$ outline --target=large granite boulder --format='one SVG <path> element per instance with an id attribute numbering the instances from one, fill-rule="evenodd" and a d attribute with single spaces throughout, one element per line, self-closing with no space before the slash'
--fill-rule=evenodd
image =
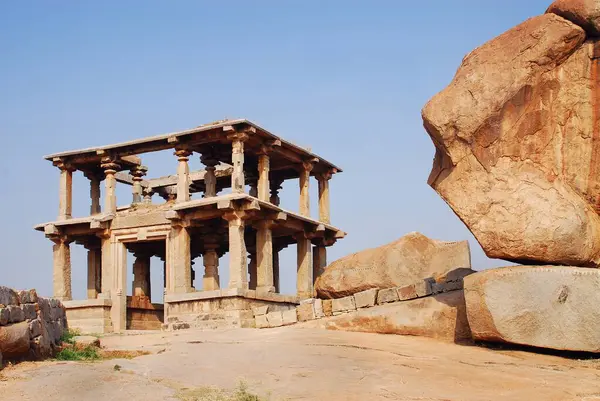
<path id="1" fill-rule="evenodd" d="M 556 0 L 551 5 L 546 12 L 556 14 L 580 26 L 591 36 L 600 36 L 600 0 Z"/>
<path id="2" fill-rule="evenodd" d="M 317 327 L 332 330 L 422 336 L 449 342 L 460 342 L 471 341 L 471 335 L 466 315 L 463 291 L 454 291 L 447 293 L 408 301 L 392 303 L 359 310 L 325 319 L 317 320 L 302 324 L 307 327 Z"/>
<path id="3" fill-rule="evenodd" d="M 20 304 L 19 297 L 17 293 L 17 292 L 10 288 L 4 286 L 0 286 L 0 305 L 8 306 L 13 305 L 18 305 Z"/>
<path id="4" fill-rule="evenodd" d="M 598 62 L 592 43 L 583 43 L 586 37 L 583 29 L 561 17 L 551 13 L 530 19 L 483 45 L 466 56 L 450 85 L 431 99 L 422 112 L 425 127 L 436 147 L 436 154 L 429 182 L 473 233 L 489 257 L 505 259 L 521 263 L 599 266 L 600 259 L 600 151 L 598 67 L 591 67 Z"/>
<path id="5" fill-rule="evenodd" d="M 542 266 L 530 267 L 518 266 L 482 271 L 464 278 L 464 289 L 468 322 L 475 340 L 510 343 L 561 350 L 596 352 L 600 352 L 600 291 L 600 270 L 587 268 L 550 266 Z"/>
<path id="6" fill-rule="evenodd" d="M 419 233 L 410 233 L 396 241 L 381 247 L 365 250 L 342 258 L 330 264 L 316 281 L 315 288 L 319 298 L 340 298 L 373 288 L 386 288 L 406 286 L 427 278 L 437 279 L 458 268 L 471 268 L 469 245 L 467 241 L 457 242 L 444 242 L 430 239 Z"/>

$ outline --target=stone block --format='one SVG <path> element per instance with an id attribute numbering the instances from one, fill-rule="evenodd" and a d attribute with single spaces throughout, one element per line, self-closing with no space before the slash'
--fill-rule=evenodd
<path id="1" fill-rule="evenodd" d="M 315 299 L 314 305 L 313 306 L 314 308 L 315 318 L 318 319 L 325 317 L 324 311 L 323 308 L 323 300 L 319 299 Z"/>
<path id="2" fill-rule="evenodd" d="M 255 327 L 258 328 L 268 328 L 269 326 L 266 314 L 262 315 L 257 315 L 255 318 Z"/>
<path id="3" fill-rule="evenodd" d="M 398 297 L 400 301 L 403 301 L 410 300 L 418 298 L 418 297 L 415 284 L 414 284 L 406 286 L 397 288 Z"/>
<path id="4" fill-rule="evenodd" d="M 8 307 L 9 313 L 9 322 L 12 323 L 17 323 L 21 322 L 25 320 L 25 316 L 23 311 L 20 307 L 20 306 L 13 305 L 9 305 Z"/>
<path id="5" fill-rule="evenodd" d="M 310 298 L 306 299 L 300 300 L 300 305 L 307 304 L 314 304 L 314 303 L 316 299 L 314 298 Z"/>
<path id="6" fill-rule="evenodd" d="M 315 319 L 314 307 L 312 303 L 301 303 L 296 309 L 298 320 L 299 321 L 301 322 L 313 320 Z"/>
<path id="7" fill-rule="evenodd" d="M 426 279 L 416 283 L 415 286 L 416 293 L 419 298 L 429 296 L 433 294 L 432 289 L 432 283 L 435 282 L 431 279 Z"/>
<path id="8" fill-rule="evenodd" d="M 23 304 L 20 306 L 23 311 L 25 320 L 33 320 L 37 318 L 36 308 L 36 304 Z"/>
<path id="9" fill-rule="evenodd" d="M 190 324 L 186 322 L 176 322 L 171 325 L 172 330 L 179 330 L 188 329 L 190 328 Z"/>
<path id="10" fill-rule="evenodd" d="M 0 352 L 3 354 L 4 358 L 19 358 L 28 354 L 30 346 L 30 338 L 29 325 L 25 322 L 0 327 Z"/>
<path id="11" fill-rule="evenodd" d="M 255 317 L 258 316 L 265 315 L 268 313 L 269 309 L 269 305 L 264 305 L 266 306 L 262 306 L 253 308 L 253 313 Z"/>
<path id="12" fill-rule="evenodd" d="M 362 308 L 372 307 L 376 304 L 378 289 L 370 289 L 354 294 L 356 309 Z"/>
<path id="13" fill-rule="evenodd" d="M 377 300 L 377 304 L 381 305 L 387 303 L 396 302 L 399 300 L 398 293 L 396 288 L 388 288 L 386 289 L 382 289 L 378 291 Z"/>
<path id="14" fill-rule="evenodd" d="M 73 340 L 75 348 L 79 349 L 83 349 L 91 346 L 94 347 L 100 347 L 100 339 L 94 336 L 76 336 L 71 340 Z"/>
<path id="15" fill-rule="evenodd" d="M 349 296 L 347 297 L 335 299 L 332 300 L 332 311 L 333 313 L 338 312 L 342 312 L 342 313 L 350 311 L 356 310 L 354 296 Z"/>
<path id="16" fill-rule="evenodd" d="M 42 334 L 42 324 L 40 320 L 36 319 L 37 320 L 32 320 L 29 324 L 30 336 L 32 339 Z"/>
<path id="17" fill-rule="evenodd" d="M 0 326 L 3 326 L 8 324 L 10 317 L 9 309 L 5 307 L 4 308 L 0 308 Z"/>
<path id="18" fill-rule="evenodd" d="M 35 289 L 31 289 L 29 290 L 23 290 L 18 293 L 21 304 L 33 304 L 38 302 L 38 297 L 37 293 Z"/>
<path id="19" fill-rule="evenodd" d="M 39 314 L 42 319 L 47 322 L 51 321 L 51 309 L 49 300 L 44 298 L 39 298 L 38 300 L 38 304 Z"/>
<path id="20" fill-rule="evenodd" d="M 6 306 L 15 305 L 19 305 L 19 298 L 17 293 L 13 290 L 7 287 L 1 286 L 0 287 L 0 304 L 2 304 Z"/>
<path id="21" fill-rule="evenodd" d="M 433 283 L 432 286 L 432 291 L 434 294 L 438 294 L 451 291 L 459 290 L 463 289 L 463 282 L 461 281 L 451 281 L 453 282 Z"/>
<path id="22" fill-rule="evenodd" d="M 282 312 L 282 319 L 283 325 L 290 325 L 294 324 L 298 322 L 298 318 L 296 308 L 291 308 L 293 309 L 289 309 Z"/>
<path id="23" fill-rule="evenodd" d="M 332 300 L 330 299 L 326 299 L 322 301 L 323 311 L 325 317 L 328 317 L 333 315 L 332 310 Z"/>
<path id="24" fill-rule="evenodd" d="M 277 311 L 275 312 L 271 312 L 266 315 L 269 326 L 270 327 L 279 327 L 283 325 L 283 318 L 282 313 L 281 311 Z"/>

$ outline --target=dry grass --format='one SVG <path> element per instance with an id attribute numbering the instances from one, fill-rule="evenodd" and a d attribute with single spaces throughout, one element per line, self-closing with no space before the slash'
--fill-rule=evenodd
<path id="1" fill-rule="evenodd" d="M 268 398 L 263 398 L 249 392 L 245 383 L 241 382 L 234 391 L 227 391 L 222 389 L 211 387 L 199 387 L 191 389 L 187 388 L 180 389 L 175 395 L 176 398 L 182 401 L 268 401 Z"/>

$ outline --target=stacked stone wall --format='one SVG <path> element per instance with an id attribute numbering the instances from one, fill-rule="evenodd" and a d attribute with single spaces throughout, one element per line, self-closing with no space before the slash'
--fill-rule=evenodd
<path id="1" fill-rule="evenodd" d="M 67 322 L 64 305 L 58 300 L 39 297 L 34 289 L 21 291 L 15 291 L 7 287 L 0 286 L 0 370 L 4 361 L 31 360 L 37 360 L 51 356 L 60 342 L 60 339 L 67 328 Z"/>

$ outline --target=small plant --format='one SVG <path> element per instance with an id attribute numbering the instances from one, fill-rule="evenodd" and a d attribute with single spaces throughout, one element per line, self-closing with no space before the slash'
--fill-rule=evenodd
<path id="1" fill-rule="evenodd" d="M 100 356 L 98 352 L 98 348 L 93 346 L 87 346 L 83 348 L 79 349 L 72 346 L 67 346 L 59 351 L 56 355 L 56 360 L 69 361 L 91 361 L 100 359 Z"/>
<path id="2" fill-rule="evenodd" d="M 81 335 L 80 331 L 76 329 L 68 329 L 63 332 L 63 333 L 60 339 L 61 343 L 72 344 L 74 344 L 74 337 Z"/>
<path id="3" fill-rule="evenodd" d="M 240 382 L 234 392 L 229 392 L 222 389 L 207 387 L 199 387 L 192 389 L 183 388 L 176 395 L 177 398 L 183 401 L 268 401 L 268 399 L 262 398 L 249 392 L 247 386 L 244 382 Z"/>

